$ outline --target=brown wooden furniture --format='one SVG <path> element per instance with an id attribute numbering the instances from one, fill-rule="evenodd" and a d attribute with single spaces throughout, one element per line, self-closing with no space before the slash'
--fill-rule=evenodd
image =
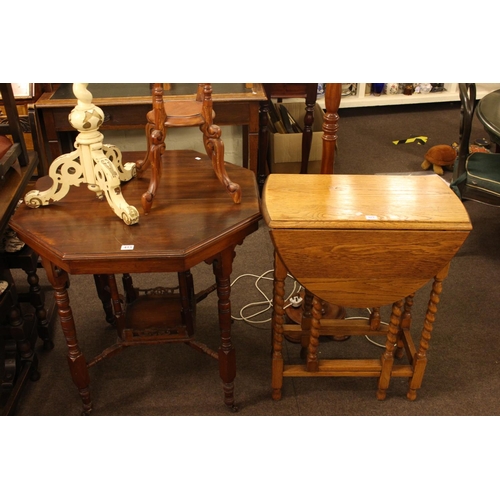
<path id="1" fill-rule="evenodd" d="M 312 140 L 312 128 L 314 121 L 314 108 L 317 97 L 317 83 L 264 83 L 263 85 L 267 100 L 262 100 L 260 118 L 260 136 L 259 167 L 258 181 L 260 186 L 263 186 L 266 176 L 269 171 L 268 164 L 269 135 L 268 122 L 268 116 L 269 106 L 272 106 L 271 99 L 276 99 L 280 101 L 285 98 L 304 98 L 306 107 L 302 140 L 302 148 L 301 173 L 307 173 L 307 170 Z"/>
<path id="2" fill-rule="evenodd" d="M 313 376 L 358 376 L 378 378 L 377 399 L 385 399 L 391 376 L 409 378 L 408 398 L 412 401 L 421 385 L 427 360 L 427 351 L 444 278 L 447 274 L 450 262 L 470 232 L 471 226 L 467 213 L 460 201 L 440 177 L 433 175 L 412 176 L 394 175 L 322 175 L 270 174 L 263 192 L 263 215 L 270 229 L 275 252 L 272 376 L 273 399 L 280 399 L 284 377 Z M 320 335 L 373 335 L 386 333 L 385 349 L 380 359 L 319 359 L 318 344 Z M 312 318 L 300 325 L 283 324 L 284 283 L 288 272 L 313 295 L 311 310 Z M 434 278 L 420 340 L 415 346 L 411 334 L 411 309 L 415 292 Z M 375 308 L 370 320 L 322 320 L 321 315 L 321 300 L 353 308 Z M 304 364 L 285 365 L 282 349 L 283 336 L 287 331 L 301 332 L 307 345 L 307 354 Z M 393 303 L 389 327 L 382 326 L 377 315 L 380 306 Z M 401 359 L 405 353 L 407 357 L 406 364 Z"/>
<path id="3" fill-rule="evenodd" d="M 25 321 L 20 305 L 22 298 L 18 293 L 10 269 L 22 266 L 29 274 L 29 279 L 33 286 L 29 297 L 37 311 L 37 317 L 40 326 L 39 333 L 48 349 L 52 347 L 49 335 L 42 295 L 38 286 L 38 278 L 36 274 L 36 264 L 38 256 L 28 247 L 18 253 L 8 254 L 0 254 L 0 278 L 8 283 L 8 287 L 0 296 L 0 358 L 3 363 L 0 367 L 2 414 L 11 414 L 15 409 L 17 401 L 28 378 L 35 380 L 39 377 L 37 356 L 34 349 L 36 338 L 36 331 L 34 323 Z M 0 238 L 4 234 L 14 211 L 38 165 L 38 157 L 36 152 L 27 150 L 16 104 L 10 83 L 0 83 L 0 91 L 7 118 L 6 122 L 0 124 L 0 134 L 11 136 L 13 144 L 0 160 Z M 30 258 L 30 263 L 26 262 L 26 257 Z"/>
<path id="4" fill-rule="evenodd" d="M 259 118 L 260 102 L 266 98 L 261 84 L 255 83 L 249 88 L 245 83 L 214 83 L 212 96 L 215 114 L 215 123 L 220 126 L 231 125 L 242 126 L 243 146 L 243 167 L 248 168 L 257 174 L 259 139 Z M 45 176 L 51 162 L 62 154 L 73 151 L 74 131 L 68 121 L 68 114 L 76 106 L 71 83 L 53 84 L 55 90 L 44 93 L 32 107 L 31 111 L 35 116 L 38 127 L 41 156 Z M 93 103 L 105 112 L 105 121 L 100 127 L 100 131 L 113 130 L 143 129 L 146 122 L 145 117 L 151 109 L 151 88 L 149 83 L 89 83 L 88 90 L 93 94 Z M 192 99 L 197 91 L 197 83 L 171 83 L 168 90 L 164 89 L 164 100 L 181 100 Z"/>
<path id="5" fill-rule="evenodd" d="M 230 408 L 234 407 L 235 352 L 231 341 L 230 290 L 230 275 L 236 247 L 251 233 L 257 230 L 261 216 L 255 175 L 247 169 L 226 164 L 228 175 L 240 185 L 245 194 L 240 204 L 234 204 L 221 187 L 208 157 L 194 151 L 167 151 L 162 155 L 163 175 L 171 181 L 159 186 L 154 211 L 134 226 L 125 225 L 87 189 L 73 187 L 63 201 L 36 209 L 20 206 L 10 224 L 21 238 L 41 255 L 44 268 L 53 287 L 63 332 L 68 345 L 68 359 L 72 378 L 80 393 L 85 414 L 92 410 L 90 391 L 89 367 L 128 346 L 136 344 L 152 344 L 160 342 L 181 342 L 192 346 L 217 358 L 224 391 L 224 401 Z M 107 284 L 118 332 L 116 343 L 88 363 L 79 345 L 66 285 L 68 274 L 98 274 L 97 281 Z M 203 262 L 211 264 L 215 275 L 221 341 L 217 351 L 210 349 L 193 338 L 195 301 L 190 269 Z M 178 273 L 180 288 L 174 306 L 168 293 L 148 298 L 137 297 L 131 285 L 127 284 L 127 305 L 123 311 L 114 274 L 124 274 L 126 283 L 130 273 L 166 273 Z M 148 179 L 134 179 L 123 185 L 124 196 L 132 203 L 137 203 L 148 186 Z M 124 153 L 124 161 L 139 157 L 139 152 Z"/>
<path id="6" fill-rule="evenodd" d="M 43 170 L 42 161 L 40 161 L 40 152 L 38 148 L 38 143 L 37 128 L 34 119 L 34 114 L 29 112 L 29 106 L 31 106 L 40 98 L 43 93 L 52 91 L 52 84 L 48 83 L 34 83 L 29 85 L 31 90 L 30 95 L 14 95 L 21 130 L 22 130 L 27 149 L 36 151 L 39 159 L 37 169 L 38 167 L 37 175 L 42 175 Z M 0 97 L 0 124 L 8 122 L 4 106 L 4 101 Z"/>
<path id="7" fill-rule="evenodd" d="M 340 104 L 342 87 L 340 83 L 326 83 L 325 104 L 325 112 L 322 125 L 323 135 L 322 139 L 323 145 L 320 174 L 332 174 L 334 170 L 336 147 L 338 137 L 339 119 L 338 111 Z M 288 319 L 295 323 L 300 324 L 305 321 L 310 321 L 311 317 L 310 305 L 312 304 L 313 296 L 310 291 L 306 290 L 300 295 L 303 300 L 301 307 L 297 308 L 287 307 L 286 312 Z M 322 309 L 324 318 L 335 319 L 344 317 L 345 313 L 345 308 L 336 304 L 329 304 L 322 300 Z M 298 332 L 289 331 L 285 336 L 286 339 L 295 343 L 304 343 L 304 340 Z M 344 335 L 334 335 L 333 340 L 346 340 L 348 337 Z M 304 350 L 307 346 L 303 345 Z M 307 307 L 303 306 L 307 303 Z"/>
<path id="8" fill-rule="evenodd" d="M 146 215 L 150 212 L 160 180 L 161 172 L 161 157 L 165 150 L 166 133 L 169 128 L 198 126 L 203 135 L 203 143 L 207 154 L 212 162 L 213 169 L 219 180 L 229 193 L 235 203 L 239 203 L 241 199 L 241 187 L 229 179 L 224 164 L 224 145 L 221 138 L 221 128 L 213 123 L 214 117 L 212 98 L 212 84 L 198 84 L 198 89 L 195 97 L 189 100 L 164 101 L 163 83 L 155 83 L 153 89 L 153 108 L 147 115 L 146 135 L 147 139 L 147 150 L 145 159 L 136 162 L 138 176 L 142 177 L 147 169 L 151 167 L 150 183 L 148 189 L 143 195 L 141 200 L 143 209 Z"/>

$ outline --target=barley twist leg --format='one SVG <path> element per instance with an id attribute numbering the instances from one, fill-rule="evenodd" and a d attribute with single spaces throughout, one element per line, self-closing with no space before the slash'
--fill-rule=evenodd
<path id="1" fill-rule="evenodd" d="M 283 382 L 283 375 L 284 363 L 282 353 L 284 313 L 284 283 L 287 273 L 286 269 L 277 252 L 275 253 L 274 287 L 273 296 L 273 319 L 272 323 L 273 327 L 272 334 L 272 398 L 280 401 Z"/>
<path id="2" fill-rule="evenodd" d="M 404 352 L 404 346 L 402 338 L 403 333 L 403 329 L 410 330 L 412 317 L 411 315 L 412 305 L 413 307 L 415 293 L 414 293 L 406 297 L 403 311 L 401 319 L 401 329 L 399 333 L 397 343 L 397 347 L 395 353 L 395 357 L 399 359 L 403 358 Z"/>
<path id="3" fill-rule="evenodd" d="M 322 302 L 314 295 L 312 305 L 312 317 L 310 334 L 306 365 L 308 371 L 318 371 L 319 364 L 318 363 L 317 352 L 318 348 L 322 314 Z"/>
<path id="4" fill-rule="evenodd" d="M 384 400 L 386 396 L 386 392 L 389 385 L 394 359 L 394 351 L 397 340 L 403 303 L 403 300 L 399 300 L 393 304 L 389 325 L 384 353 L 381 358 L 381 364 L 382 364 L 380 377 L 378 383 L 377 400 Z"/>
<path id="5" fill-rule="evenodd" d="M 427 351 L 428 349 L 438 304 L 440 299 L 440 295 L 442 291 L 442 282 L 447 273 L 449 265 L 444 270 L 435 277 L 431 291 L 427 310 L 421 335 L 419 347 L 413 361 L 413 375 L 410 381 L 409 390 L 406 397 L 410 400 L 415 400 L 417 396 L 416 392 L 421 386 L 427 362 Z"/>

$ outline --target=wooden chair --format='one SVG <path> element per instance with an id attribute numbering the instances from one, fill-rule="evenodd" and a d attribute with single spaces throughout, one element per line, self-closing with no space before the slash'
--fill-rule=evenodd
<path id="1" fill-rule="evenodd" d="M 476 83 L 459 83 L 461 105 L 460 141 L 458 157 L 455 162 L 451 187 L 462 200 L 472 200 L 492 205 L 500 206 L 500 153 L 470 152 L 470 138 L 473 120 L 478 104 L 476 100 Z"/>
<path id="2" fill-rule="evenodd" d="M 203 134 L 203 143 L 207 154 L 211 159 L 214 171 L 220 181 L 226 188 L 235 203 L 240 203 L 241 197 L 241 191 L 240 186 L 229 179 L 224 164 L 224 147 L 221 137 L 221 128 L 213 123 L 214 117 L 212 102 L 212 89 L 211 84 L 198 84 L 196 97 L 190 101 L 171 100 L 163 101 L 163 84 L 157 82 L 153 87 L 153 108 L 147 115 L 146 135 L 148 140 L 147 153 L 145 159 L 136 163 L 138 177 L 142 176 L 147 168 L 151 166 L 152 173 L 148 190 L 142 195 L 142 204 L 145 215 L 150 212 L 161 176 L 161 156 L 165 149 L 166 130 L 169 128 L 198 126 Z"/>

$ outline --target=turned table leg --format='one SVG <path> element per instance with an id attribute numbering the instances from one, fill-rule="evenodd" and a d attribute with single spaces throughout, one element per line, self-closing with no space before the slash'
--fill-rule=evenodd
<path id="1" fill-rule="evenodd" d="M 63 333 L 65 337 L 68 349 L 68 356 L 67 356 L 70 372 L 74 383 L 77 387 L 83 403 L 82 414 L 90 414 L 92 410 L 92 405 L 89 388 L 90 380 L 87 365 L 83 354 L 78 344 L 75 324 L 71 309 L 66 285 L 68 281 L 68 277 L 67 273 L 42 257 L 42 264 L 46 271 L 48 279 L 55 291 L 54 295 Z"/>
<path id="2" fill-rule="evenodd" d="M 232 270 L 232 263 L 235 255 L 234 246 L 225 249 L 217 256 L 213 262 L 213 271 L 216 279 L 218 300 L 218 309 L 221 343 L 218 351 L 219 371 L 222 382 L 224 394 L 224 403 L 233 411 L 237 411 L 237 407 L 234 404 L 234 381 L 236 374 L 236 363 L 235 350 L 232 344 L 231 337 L 231 320 L 230 285 L 230 277 Z"/>
<path id="3" fill-rule="evenodd" d="M 99 298 L 102 303 L 103 308 L 105 313 L 106 320 L 109 324 L 113 325 L 115 323 L 115 319 L 111 302 L 111 298 L 108 281 L 108 275 L 100 274 L 94 274 L 94 279 L 97 293 Z"/>

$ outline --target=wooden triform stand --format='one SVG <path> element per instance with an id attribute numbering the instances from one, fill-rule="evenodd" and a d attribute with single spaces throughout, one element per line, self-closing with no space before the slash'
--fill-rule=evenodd
<path id="1" fill-rule="evenodd" d="M 98 130 L 104 119 L 104 112 L 92 103 L 92 95 L 86 88 L 88 84 L 84 83 L 74 83 L 73 92 L 78 101 L 77 105 L 71 112 L 68 119 L 72 127 L 80 132 L 75 141 L 75 151 L 60 156 L 54 160 L 50 166 L 48 175 L 38 179 L 34 189 L 26 194 L 25 201 L 29 207 L 34 208 L 60 200 L 66 196 L 71 186 L 78 186 L 83 182 L 87 183 L 88 189 L 95 192 L 99 199 L 106 198 L 113 211 L 128 225 L 136 224 L 139 220 L 139 213 L 137 209 L 126 202 L 121 192 L 120 183 L 131 180 L 136 174 L 135 163 L 127 163 L 123 166 L 121 151 L 115 146 L 102 143 L 103 136 Z"/>

